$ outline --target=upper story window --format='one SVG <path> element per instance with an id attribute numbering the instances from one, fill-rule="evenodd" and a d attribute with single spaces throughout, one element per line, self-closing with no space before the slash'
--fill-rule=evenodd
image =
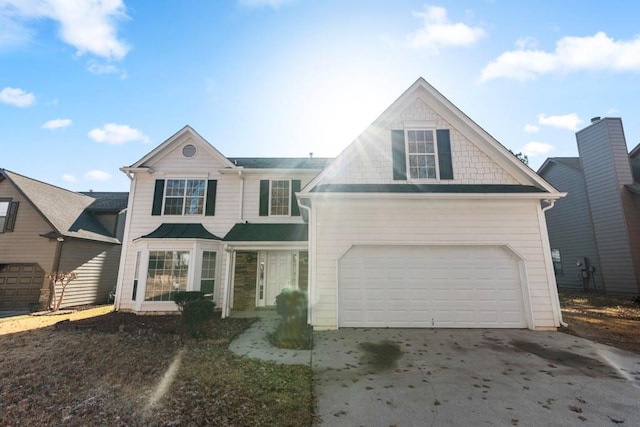
<path id="1" fill-rule="evenodd" d="M 295 193 L 299 192 L 301 188 L 301 181 L 296 179 L 290 180 L 278 179 L 280 180 L 260 180 L 260 187 L 259 216 L 299 216 L 300 212 Z"/>
<path id="2" fill-rule="evenodd" d="M 437 158 L 436 148 L 434 134 L 434 130 L 406 130 L 407 150 L 407 156 L 409 175 L 410 179 L 417 179 L 436 178 L 438 174 L 436 158 Z"/>
<path id="3" fill-rule="evenodd" d="M 215 215 L 215 204 L 217 188 L 217 180 L 195 179 L 185 179 L 169 178 L 156 180 L 155 183 L 151 215 L 200 215 L 211 216 Z"/>
<path id="4" fill-rule="evenodd" d="M 19 202 L 13 202 L 10 200 L 0 200 L 0 233 L 9 232 L 13 231 L 15 223 Z"/>
<path id="5" fill-rule="evenodd" d="M 446 129 L 433 129 L 416 127 L 409 129 L 395 129 L 391 131 L 391 139 L 393 171 L 393 180 L 397 181 L 416 180 L 454 180 L 450 135 L 450 131 Z"/>
<path id="6" fill-rule="evenodd" d="M 206 180 L 196 179 L 198 180 L 184 179 L 168 179 L 166 183 L 165 199 L 164 204 L 164 215 L 202 215 L 204 211 L 204 206 L 206 190 Z"/>
<path id="7" fill-rule="evenodd" d="M 289 216 L 290 200 L 290 180 L 271 180 L 270 197 L 270 216 Z"/>

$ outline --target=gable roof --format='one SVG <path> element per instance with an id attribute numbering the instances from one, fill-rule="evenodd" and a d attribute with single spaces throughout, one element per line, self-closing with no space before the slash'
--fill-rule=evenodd
<path id="1" fill-rule="evenodd" d="M 327 176 L 332 173 L 331 166 L 340 167 L 342 157 L 357 155 L 359 142 L 363 140 L 372 133 L 389 127 L 395 118 L 408 104 L 412 100 L 417 97 L 421 99 L 443 119 L 475 145 L 482 152 L 495 161 L 499 161 L 501 166 L 519 182 L 525 185 L 531 185 L 539 187 L 547 193 L 552 193 L 558 198 L 561 194 L 540 176 L 514 156 L 511 152 L 472 120 L 432 86 L 424 78 L 420 77 L 395 101 L 353 142 L 325 169 L 303 189 L 301 193 L 307 193 Z"/>
<path id="2" fill-rule="evenodd" d="M 12 183 L 16 188 L 35 208 L 52 228 L 52 232 L 46 233 L 44 237 L 53 238 L 61 236 L 112 243 L 120 243 L 103 225 L 98 222 L 88 209 L 96 200 L 95 198 L 54 186 L 4 169 L 0 169 L 0 176 Z"/>
<path id="3" fill-rule="evenodd" d="M 196 143 L 210 153 L 213 157 L 218 159 L 225 167 L 232 168 L 237 167 L 190 126 L 185 124 L 185 126 L 151 151 L 142 158 L 130 166 L 120 169 L 125 172 L 130 169 L 141 168 L 149 168 L 158 160 L 163 157 L 178 145 L 185 141 L 189 137 L 193 138 Z"/>

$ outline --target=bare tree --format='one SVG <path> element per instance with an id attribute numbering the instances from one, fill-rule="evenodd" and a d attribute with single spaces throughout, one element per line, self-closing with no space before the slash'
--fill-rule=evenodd
<path id="1" fill-rule="evenodd" d="M 50 292 L 51 294 L 49 307 L 53 306 L 53 311 L 58 311 L 62 302 L 64 295 L 66 289 L 69 283 L 74 280 L 78 277 L 77 273 L 73 272 L 53 272 L 47 276 L 50 282 Z M 60 295 L 54 305 L 57 284 L 61 289 Z"/>

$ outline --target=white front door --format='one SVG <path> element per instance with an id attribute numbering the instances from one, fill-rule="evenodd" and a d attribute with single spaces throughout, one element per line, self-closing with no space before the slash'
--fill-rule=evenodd
<path id="1" fill-rule="evenodd" d="M 268 251 L 266 255 L 265 281 L 264 285 L 266 290 L 264 294 L 265 298 L 263 301 L 259 301 L 259 305 L 264 306 L 270 306 L 275 305 L 277 295 L 279 295 L 284 288 L 297 288 L 297 252 L 285 251 Z"/>

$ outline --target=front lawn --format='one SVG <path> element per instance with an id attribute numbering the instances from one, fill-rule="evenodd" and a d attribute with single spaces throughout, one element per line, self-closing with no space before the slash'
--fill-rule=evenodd
<path id="1" fill-rule="evenodd" d="M 563 320 L 568 324 L 568 328 L 560 328 L 561 331 L 640 354 L 640 304 L 636 303 L 631 297 L 624 298 L 588 292 L 559 291 Z"/>
<path id="2" fill-rule="evenodd" d="M 250 319 L 213 320 L 208 339 L 197 341 L 186 338 L 179 316 L 138 316 L 121 313 L 111 313 L 84 320 L 70 321 L 38 329 L 9 333 L 1 329 L 7 322 L 0 322 L 0 425 L 236 425 L 240 426 L 273 425 L 309 425 L 312 414 L 311 372 L 308 367 L 279 365 L 236 356 L 227 350 L 228 342 L 249 325 Z"/>

